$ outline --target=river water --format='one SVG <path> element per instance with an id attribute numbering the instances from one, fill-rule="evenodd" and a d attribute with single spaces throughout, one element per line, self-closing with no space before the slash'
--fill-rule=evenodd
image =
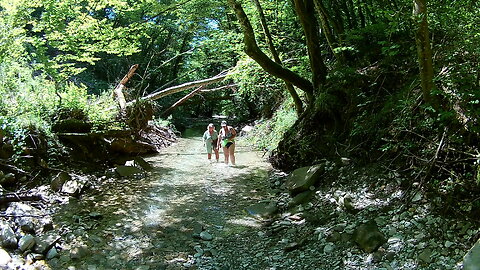
<path id="1" fill-rule="evenodd" d="M 104 185 L 97 191 L 85 195 L 79 200 L 73 199 L 54 217 L 63 234 L 59 259 L 49 260 L 50 268 L 56 269 L 183 269 L 195 266 L 200 257 L 215 257 L 221 250 L 216 249 L 212 243 L 227 235 L 261 226 L 257 220 L 247 214 L 245 208 L 253 203 L 270 198 L 266 188 L 271 167 L 262 157 L 262 153 L 253 151 L 239 139 L 236 149 L 237 166 L 233 167 L 227 166 L 222 162 L 208 162 L 199 131 L 187 130 L 177 143 L 158 154 L 145 159 L 155 168 L 144 178 L 125 178 L 113 181 Z M 200 231 L 204 237 L 213 236 L 213 242 L 198 238 Z M 220 161 L 223 161 L 223 153 L 220 153 Z"/>

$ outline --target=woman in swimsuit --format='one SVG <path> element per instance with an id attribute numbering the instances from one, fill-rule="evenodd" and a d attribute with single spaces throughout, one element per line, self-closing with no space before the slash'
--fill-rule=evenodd
<path id="1" fill-rule="evenodd" d="M 211 161 L 212 151 L 212 149 L 215 153 L 216 160 L 218 163 L 219 159 L 219 155 L 218 138 L 218 134 L 213 124 L 211 123 L 207 126 L 207 130 L 204 132 L 203 137 L 203 141 L 206 148 L 208 161 Z"/>
<path id="2" fill-rule="evenodd" d="M 228 126 L 226 121 L 222 121 L 221 124 L 221 128 L 219 134 L 218 146 L 220 147 L 220 143 L 223 148 L 223 152 L 225 157 L 225 164 L 229 165 L 229 160 L 233 166 L 234 164 L 235 166 L 235 153 L 234 155 L 235 147 L 235 142 L 234 138 L 236 137 L 236 132 L 234 128 L 230 126 Z"/>

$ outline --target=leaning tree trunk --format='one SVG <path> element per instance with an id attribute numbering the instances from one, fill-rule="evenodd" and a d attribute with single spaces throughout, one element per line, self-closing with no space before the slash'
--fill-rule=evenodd
<path id="1" fill-rule="evenodd" d="M 246 54 L 259 64 L 265 71 L 274 76 L 289 82 L 300 89 L 304 91 L 309 99 L 309 102 L 313 102 L 314 95 L 314 91 L 312 83 L 306 79 L 270 59 L 257 45 L 254 32 L 250 22 L 241 5 L 235 0 L 227 0 L 232 9 L 234 10 L 243 32 L 245 49 Z"/>
<path id="2" fill-rule="evenodd" d="M 256 7 L 259 14 L 260 19 L 270 51 L 276 63 L 280 65 L 284 65 L 283 64 L 275 47 L 273 41 L 273 39 L 268 27 L 261 4 L 260 4 L 259 0 L 252 0 Z M 295 105 L 297 116 L 300 116 L 303 111 L 303 105 L 302 101 L 291 83 L 285 80 L 284 80 L 286 88 L 293 100 Z"/>
<path id="3" fill-rule="evenodd" d="M 413 16 L 418 26 L 415 35 L 417 50 L 420 74 L 423 97 L 424 101 L 429 104 L 434 105 L 431 95 L 431 91 L 434 85 L 433 80 L 434 73 L 433 68 L 432 52 L 430 42 L 427 18 L 427 0 L 413 0 Z"/>

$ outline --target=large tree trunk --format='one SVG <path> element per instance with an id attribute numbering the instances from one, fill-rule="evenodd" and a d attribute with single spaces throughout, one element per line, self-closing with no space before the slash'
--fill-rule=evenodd
<path id="1" fill-rule="evenodd" d="M 312 72 L 312 80 L 314 87 L 314 91 L 320 91 L 322 86 L 325 82 L 326 79 L 327 69 L 323 61 L 321 54 L 320 39 L 317 21 L 315 17 L 315 8 L 313 0 L 294 0 L 296 12 L 301 24 L 305 34 L 306 42 L 308 50 L 310 65 Z M 313 101 L 312 97 L 309 101 Z"/>
<path id="2" fill-rule="evenodd" d="M 270 59 L 266 54 L 261 51 L 256 42 L 254 32 L 249 20 L 242 7 L 236 0 L 228 0 L 229 5 L 232 7 L 242 28 L 244 36 L 245 52 L 262 67 L 265 71 L 274 76 L 289 82 L 305 92 L 312 103 L 313 99 L 314 88 L 311 82 Z"/>
<path id="3" fill-rule="evenodd" d="M 266 21 L 263 10 L 259 1 L 260 0 L 252 0 L 257 8 L 264 33 L 271 53 L 276 63 L 283 66 L 283 64 L 276 49 L 274 45 L 273 40 Z M 303 111 L 303 105 L 302 101 L 295 90 L 292 84 L 288 81 L 284 80 L 286 88 L 293 100 L 295 105 L 297 116 L 300 116 Z"/>
<path id="4" fill-rule="evenodd" d="M 431 91 L 434 85 L 433 82 L 433 75 L 434 77 L 432 54 L 430 42 L 427 18 L 427 0 L 413 0 L 413 16 L 418 25 L 415 35 L 417 50 L 420 74 L 422 91 L 424 101 L 434 106 L 435 106 L 432 99 L 431 95 Z"/>

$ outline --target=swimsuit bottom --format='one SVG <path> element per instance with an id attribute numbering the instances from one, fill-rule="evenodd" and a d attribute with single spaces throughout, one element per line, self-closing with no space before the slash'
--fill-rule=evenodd
<path id="1" fill-rule="evenodd" d="M 235 143 L 232 141 L 228 141 L 230 140 L 226 139 L 222 141 L 222 146 L 227 148 L 227 149 L 232 145 Z"/>

